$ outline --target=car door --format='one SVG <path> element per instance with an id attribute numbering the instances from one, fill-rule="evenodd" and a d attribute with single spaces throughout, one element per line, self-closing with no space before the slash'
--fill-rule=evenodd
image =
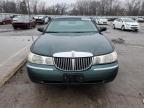
<path id="1" fill-rule="evenodd" d="M 114 22 L 115 29 L 116 28 L 118 28 L 119 19 L 116 19 Z"/>
<path id="2" fill-rule="evenodd" d="M 48 17 L 46 15 L 45 19 L 45 23 L 48 23 Z"/>
<path id="3" fill-rule="evenodd" d="M 121 18 L 119 21 L 119 28 L 121 28 L 123 24 L 123 22 Z"/>
<path id="4" fill-rule="evenodd" d="M 122 24 L 122 20 L 120 19 L 118 19 L 117 26 L 117 28 L 121 28 Z"/>

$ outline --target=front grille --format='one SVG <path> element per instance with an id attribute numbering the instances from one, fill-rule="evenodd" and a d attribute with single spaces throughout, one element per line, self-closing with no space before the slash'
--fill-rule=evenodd
<path id="1" fill-rule="evenodd" d="M 43 20 L 41 19 L 36 19 L 36 22 L 43 22 Z"/>
<path id="2" fill-rule="evenodd" d="M 132 26 L 136 26 L 137 27 L 139 25 L 130 25 Z"/>
<path id="3" fill-rule="evenodd" d="M 138 27 L 131 27 L 131 29 L 138 29 Z"/>
<path id="4" fill-rule="evenodd" d="M 92 57 L 88 57 L 76 58 L 70 58 L 58 57 L 54 57 L 54 59 L 55 67 L 61 70 L 66 71 L 81 71 L 86 70 L 90 68 L 92 64 Z"/>

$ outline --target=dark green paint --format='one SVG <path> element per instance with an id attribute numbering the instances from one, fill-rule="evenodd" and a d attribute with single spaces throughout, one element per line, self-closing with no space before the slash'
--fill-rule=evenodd
<path id="1" fill-rule="evenodd" d="M 46 34 L 42 35 L 33 45 L 32 44 L 31 51 L 36 54 L 48 56 L 52 56 L 54 53 L 61 52 L 73 51 L 86 52 L 90 52 L 94 54 L 92 55 L 102 55 L 110 53 L 114 51 L 114 49 L 109 41 L 102 35 L 98 33 L 52 33 L 50 34 Z"/>

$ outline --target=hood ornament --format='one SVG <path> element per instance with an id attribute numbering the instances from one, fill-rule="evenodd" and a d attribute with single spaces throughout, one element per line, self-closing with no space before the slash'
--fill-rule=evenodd
<path id="1" fill-rule="evenodd" d="M 61 52 L 55 53 L 54 52 L 53 57 L 57 57 L 70 58 L 74 58 L 87 57 L 93 57 L 93 54 L 89 52 L 80 52 L 74 51 L 71 51 L 67 52 Z"/>
<path id="2" fill-rule="evenodd" d="M 75 55 L 75 51 L 72 51 L 72 56 L 74 59 Z"/>
<path id="3" fill-rule="evenodd" d="M 72 53 L 72 67 L 73 71 L 75 67 L 75 58 L 74 60 L 75 55 L 75 51 L 70 52 Z"/>

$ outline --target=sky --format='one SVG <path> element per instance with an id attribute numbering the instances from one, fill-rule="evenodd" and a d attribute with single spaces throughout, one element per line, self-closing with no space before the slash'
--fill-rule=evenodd
<path id="1" fill-rule="evenodd" d="M 78 0 L 40 0 L 38 1 L 43 1 L 47 2 L 47 5 L 53 5 L 57 3 L 66 3 L 70 4 L 76 2 Z"/>
<path id="2" fill-rule="evenodd" d="M 40 2 L 42 1 L 46 2 L 46 5 L 53 5 L 57 3 L 65 3 L 69 4 L 74 3 L 79 0 L 36 0 Z M 118 0 L 122 2 L 126 1 L 128 0 Z M 20 1 L 18 0 L 10 0 L 13 1 Z M 35 1 L 33 0 L 28 0 L 31 1 Z"/>
<path id="3" fill-rule="evenodd" d="M 45 5 L 51 6 L 49 5 L 53 5 L 57 3 L 65 3 L 69 4 L 74 3 L 79 0 L 37 0 L 40 1 L 44 1 L 48 4 Z M 128 1 L 126 0 L 118 0 L 122 2 Z M 33 0 L 28 0 L 31 1 Z"/>

